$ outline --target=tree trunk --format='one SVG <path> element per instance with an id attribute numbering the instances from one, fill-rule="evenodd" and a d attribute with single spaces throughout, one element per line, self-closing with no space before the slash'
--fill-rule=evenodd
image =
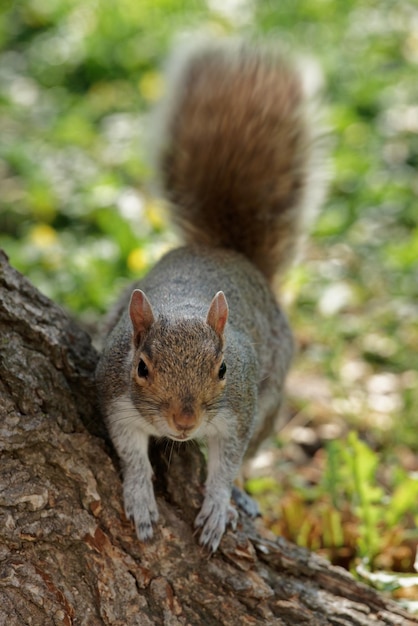
<path id="1" fill-rule="evenodd" d="M 418 621 L 390 600 L 354 580 L 345 570 L 333 567 L 319 557 L 271 535 L 259 519 L 255 524 L 241 515 L 237 532 L 228 531 L 215 556 L 209 557 L 197 544 L 192 524 L 202 498 L 204 462 L 197 447 L 180 447 L 173 450 L 153 449 L 160 520 L 153 542 L 141 544 L 123 513 L 121 482 L 116 460 L 102 428 L 96 406 L 94 376 L 97 355 L 88 336 L 61 309 L 43 296 L 7 263 L 6 255 L 0 253 L 0 434 L 1 455 L 0 494 L 0 624 L 41 626 L 56 625 L 120 626 L 183 625 L 251 625 L 255 624 L 300 625 L 418 625 Z"/>

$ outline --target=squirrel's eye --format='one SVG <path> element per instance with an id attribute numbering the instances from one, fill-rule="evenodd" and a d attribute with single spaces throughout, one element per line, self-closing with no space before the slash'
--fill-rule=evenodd
<path id="1" fill-rule="evenodd" d="M 225 376 L 226 372 L 226 365 L 223 361 L 219 369 L 218 375 L 220 380 L 223 380 Z"/>
<path id="2" fill-rule="evenodd" d="M 141 358 L 138 364 L 138 376 L 142 378 L 146 378 L 147 377 L 149 373 L 148 368 L 144 361 Z"/>

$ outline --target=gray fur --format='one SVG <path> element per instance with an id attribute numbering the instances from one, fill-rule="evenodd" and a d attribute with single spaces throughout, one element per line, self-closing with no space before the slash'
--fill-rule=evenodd
<path id="1" fill-rule="evenodd" d="M 224 358 L 227 365 L 226 386 L 213 406 L 206 406 L 200 427 L 192 436 L 208 441 L 209 461 L 204 504 L 196 520 L 196 527 L 202 527 L 201 542 L 214 552 L 228 523 L 235 517 L 229 503 L 232 483 L 238 472 L 251 438 L 257 439 L 266 415 L 276 415 L 280 404 L 283 381 L 292 355 L 292 341 L 289 327 L 262 275 L 242 255 L 230 251 L 188 248 L 178 249 L 168 254 L 155 266 L 144 280 L 132 285 L 129 291 L 139 287 L 148 295 L 157 323 L 164 323 L 167 344 L 162 345 L 164 360 L 161 367 L 166 375 L 166 389 L 161 389 L 158 397 L 145 402 L 141 390 L 135 383 L 134 374 L 137 359 L 132 348 L 132 327 L 127 308 L 128 296 L 124 298 L 123 314 L 108 338 L 97 372 L 99 394 L 111 437 L 124 466 L 124 491 L 126 514 L 134 519 L 138 537 L 142 540 L 152 537 L 152 525 L 158 517 L 152 490 L 151 473 L 145 446 L 149 436 L 171 437 L 166 422 L 161 416 L 161 404 L 168 402 L 167 397 L 180 397 L 188 390 L 189 395 L 198 396 L 206 381 L 201 379 L 202 363 L 209 362 L 218 348 L 218 339 L 207 327 L 205 320 L 210 303 L 215 293 L 220 289 L 225 293 L 230 312 L 225 334 Z M 157 338 L 150 336 L 150 343 L 154 352 L 158 353 Z M 154 353 L 154 359 L 162 357 Z M 189 362 L 185 368 L 186 355 Z"/>
<path id="2" fill-rule="evenodd" d="M 285 266 L 295 246 L 309 192 L 312 132 L 303 111 L 303 91 L 297 74 L 277 56 L 270 57 L 248 48 L 233 52 L 229 66 L 227 46 L 220 51 L 199 52 L 182 71 L 177 81 L 177 95 L 169 100 L 160 160 L 166 192 L 173 203 L 172 213 L 190 244 L 166 254 L 144 279 L 130 286 L 108 318 L 108 335 L 97 371 L 99 399 L 114 444 L 124 468 L 124 494 L 126 514 L 133 519 L 139 539 L 151 539 L 158 516 L 147 449 L 149 437 L 177 439 L 207 439 L 209 453 L 204 502 L 194 524 L 201 529 L 200 543 L 215 552 L 227 525 L 236 523 L 236 511 L 230 506 L 231 487 L 246 454 L 252 454 L 263 438 L 270 434 L 281 402 L 284 381 L 294 349 L 290 328 L 270 288 L 275 269 Z M 218 291 L 224 292 L 230 313 L 224 330 L 226 308 L 224 300 L 213 300 Z M 130 302 L 133 289 L 142 290 Z M 226 375 L 221 374 L 226 363 Z"/>

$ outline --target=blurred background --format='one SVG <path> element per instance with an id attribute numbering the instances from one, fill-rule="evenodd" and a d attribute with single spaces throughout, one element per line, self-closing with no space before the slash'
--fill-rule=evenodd
<path id="1" fill-rule="evenodd" d="M 177 240 L 168 227 L 162 201 L 152 192 L 147 115 L 164 90 L 162 64 L 175 39 L 199 30 L 218 36 L 236 33 L 283 41 L 304 56 L 315 58 L 324 70 L 325 121 L 330 130 L 332 178 L 327 201 L 313 231 L 303 261 L 289 272 L 281 293 L 299 345 L 285 409 L 289 422 L 265 447 L 248 469 L 248 488 L 257 497 L 272 530 L 320 552 L 378 585 L 388 586 L 405 599 L 418 600 L 417 587 L 408 586 L 400 574 L 413 573 L 417 543 L 418 499 L 418 72 L 418 9 L 414 0 L 153 0 L 3 0 L 0 10 L 0 242 L 13 264 L 44 292 L 91 329 L 128 281 L 144 273 Z M 393 572 L 389 585 L 376 576 L 380 568 Z"/>

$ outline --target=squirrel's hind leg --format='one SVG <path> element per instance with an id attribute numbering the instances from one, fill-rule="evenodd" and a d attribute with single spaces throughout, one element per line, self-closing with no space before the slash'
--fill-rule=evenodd
<path id="1" fill-rule="evenodd" d="M 239 509 L 251 518 L 255 518 L 261 516 L 261 513 L 257 502 L 243 489 L 233 484 L 231 495 L 232 499 Z"/>

